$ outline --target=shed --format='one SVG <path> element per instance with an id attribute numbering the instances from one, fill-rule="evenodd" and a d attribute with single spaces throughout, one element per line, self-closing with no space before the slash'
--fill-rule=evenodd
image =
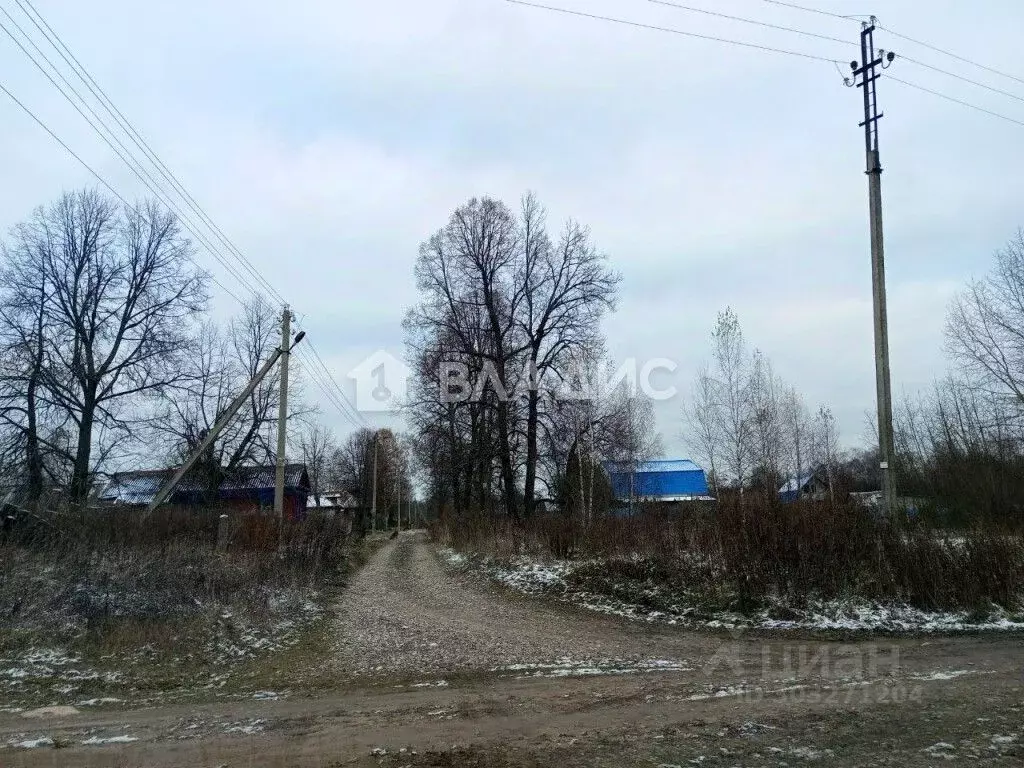
<path id="1" fill-rule="evenodd" d="M 276 465 L 241 466 L 226 474 L 217 490 L 217 505 L 222 509 L 248 513 L 273 510 L 276 476 Z M 99 495 L 99 502 L 132 506 L 147 506 L 174 472 L 175 468 L 114 473 Z M 285 497 L 284 514 L 287 519 L 298 520 L 305 518 L 309 488 L 308 475 L 304 464 L 286 464 L 285 469 Z M 186 475 L 168 499 L 167 504 L 182 507 L 200 506 L 205 503 L 207 489 L 202 476 Z"/>
<path id="2" fill-rule="evenodd" d="M 674 502 L 710 499 L 705 471 L 690 459 L 669 459 L 634 463 L 630 462 L 605 462 L 604 467 L 609 477 L 615 498 L 619 501 L 641 501 Z"/>

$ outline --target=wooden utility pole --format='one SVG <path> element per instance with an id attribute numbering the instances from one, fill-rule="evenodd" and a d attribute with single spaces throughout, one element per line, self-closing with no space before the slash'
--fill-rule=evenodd
<path id="1" fill-rule="evenodd" d="M 378 452 L 378 440 L 379 430 L 374 432 L 373 443 L 373 456 L 372 479 L 371 504 L 371 530 L 375 532 L 376 528 L 377 490 L 377 474 Z"/>
<path id="2" fill-rule="evenodd" d="M 883 115 L 878 109 L 876 84 L 882 69 L 886 68 L 895 57 L 893 53 L 875 49 L 873 34 L 876 28 L 876 20 L 871 16 L 871 21 L 864 24 L 861 34 L 861 62 L 852 64 L 854 77 L 861 79 L 855 84 L 863 90 L 864 121 L 859 125 L 864 128 L 868 179 L 873 298 L 873 307 L 877 410 L 882 501 L 885 511 L 891 516 L 895 508 L 895 486 L 893 480 L 893 451 L 894 447 L 886 297 L 881 189 L 881 168 L 878 144 L 878 122 Z"/>
<path id="3" fill-rule="evenodd" d="M 280 382 L 275 487 L 274 506 L 274 512 L 279 524 L 284 519 L 284 495 L 285 477 L 287 416 L 288 412 L 287 400 L 288 394 L 288 366 L 290 354 L 290 327 L 291 313 L 287 304 L 283 307 L 281 333 Z"/>
<path id="4" fill-rule="evenodd" d="M 189 471 L 214 442 L 226 426 L 230 422 L 280 357 L 289 353 L 291 347 L 286 345 L 276 349 L 239 395 L 231 403 L 189 457 L 153 498 L 146 511 L 146 515 L 150 514 L 166 500 Z M 305 332 L 300 332 L 291 346 L 298 343 L 304 338 Z"/>

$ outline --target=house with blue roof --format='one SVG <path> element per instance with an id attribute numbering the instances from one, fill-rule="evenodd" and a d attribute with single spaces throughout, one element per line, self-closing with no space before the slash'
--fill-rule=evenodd
<path id="1" fill-rule="evenodd" d="M 820 468 L 803 476 L 790 478 L 779 490 L 779 499 L 784 502 L 791 502 L 800 499 L 809 499 L 821 502 L 826 496 L 829 489 L 828 476 L 824 468 Z"/>
<path id="2" fill-rule="evenodd" d="M 609 477 L 615 499 L 620 502 L 678 502 L 710 499 L 705 471 L 690 459 L 673 459 L 638 462 L 605 462 L 603 466 Z"/>
<path id="3" fill-rule="evenodd" d="M 240 466 L 227 473 L 221 480 L 215 494 L 215 504 L 220 510 L 247 513 L 259 513 L 273 508 L 276 480 L 276 465 Z M 146 507 L 174 473 L 176 468 L 161 469 L 120 472 L 112 474 L 109 481 L 98 494 L 98 501 L 103 504 Z M 310 487 L 306 464 L 285 464 L 284 516 L 291 521 L 305 518 Z M 187 509 L 202 506 L 207 503 L 209 495 L 206 481 L 196 473 L 184 477 L 166 501 L 168 505 Z"/>

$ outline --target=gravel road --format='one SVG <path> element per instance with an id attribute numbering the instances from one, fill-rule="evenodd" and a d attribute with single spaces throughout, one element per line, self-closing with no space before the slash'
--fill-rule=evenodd
<path id="1" fill-rule="evenodd" d="M 618 663 L 628 667 L 649 667 L 656 662 L 668 662 L 668 666 L 684 666 L 694 654 L 704 654 L 719 643 L 694 635 L 685 637 L 676 632 L 675 642 L 660 642 L 652 649 L 650 630 L 591 613 L 513 596 L 445 568 L 420 533 L 405 533 L 389 543 L 359 572 L 344 595 L 338 611 L 339 662 L 341 669 L 355 675 L 412 674 L 497 669 L 517 665 L 563 668 L 573 665 Z"/>
<path id="2" fill-rule="evenodd" d="M 641 624 L 514 595 L 444 567 L 421 533 L 404 533 L 381 548 L 351 582 L 337 607 L 336 646 L 309 659 L 320 684 L 315 690 L 229 700 L 214 694 L 207 702 L 94 712 L 56 713 L 42 721 L 0 706 L 0 746 L 47 742 L 43 748 L 0 747 L 0 765 L 30 768 L 57 766 L 269 766 L 430 768 L 473 766 L 484 768 L 594 768 L 598 766 L 795 766 L 815 763 L 842 766 L 929 766 L 969 762 L 989 766 L 1020 766 L 1024 757 L 1024 647 L 1020 635 L 857 639 L 845 643 L 790 635 L 722 635 Z"/>

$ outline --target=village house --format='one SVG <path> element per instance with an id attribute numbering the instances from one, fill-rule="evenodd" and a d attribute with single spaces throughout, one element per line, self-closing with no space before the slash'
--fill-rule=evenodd
<path id="1" fill-rule="evenodd" d="M 273 511 L 276 474 L 275 465 L 241 466 L 228 473 L 217 488 L 215 504 L 222 511 L 246 514 Z M 175 471 L 175 467 L 165 469 L 132 471 L 113 474 L 98 496 L 98 502 L 108 504 L 144 507 L 150 503 L 163 485 Z M 304 519 L 307 513 L 310 484 L 305 464 L 285 465 L 284 514 L 285 519 L 296 521 Z M 173 507 L 188 508 L 206 504 L 208 491 L 201 477 L 192 475 L 184 477 L 165 504 Z"/>

